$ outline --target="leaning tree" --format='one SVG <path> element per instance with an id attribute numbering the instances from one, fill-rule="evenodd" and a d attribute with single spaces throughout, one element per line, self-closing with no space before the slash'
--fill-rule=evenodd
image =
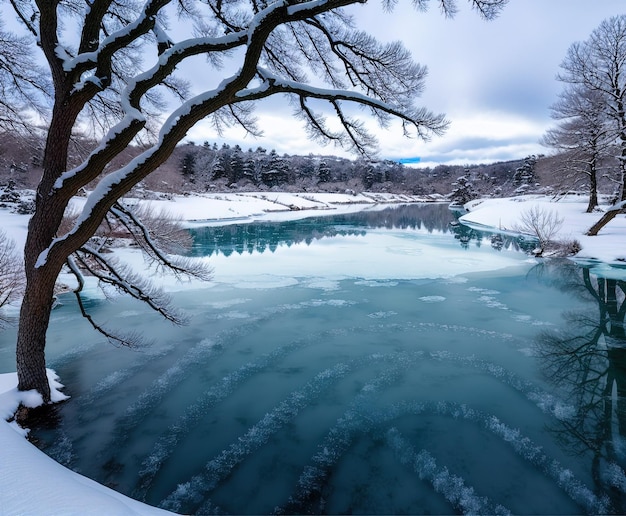
<path id="1" fill-rule="evenodd" d="M 25 30 L 21 39 L 3 31 L 23 48 L 28 37 L 35 57 L 7 68 L 2 62 L 12 44 L 0 37 L 1 106 L 13 106 L 11 80 L 19 84 L 20 107 L 15 120 L 30 114 L 32 122 L 46 120 L 46 141 L 43 159 L 43 174 L 36 192 L 36 207 L 29 224 L 25 252 L 26 287 L 21 308 L 17 340 L 18 389 L 36 389 L 47 403 L 51 397 L 45 369 L 45 346 L 56 278 L 65 266 L 77 276 L 79 305 L 84 269 L 104 283 L 144 301 L 168 318 L 177 320 L 159 292 L 90 245 L 90 238 L 104 220 L 114 220 L 143 241 L 145 248 L 156 261 L 179 273 L 204 276 L 204 269 L 192 269 L 161 251 L 157 237 L 119 200 L 168 158 L 190 128 L 200 120 L 209 119 L 217 129 L 239 124 L 250 134 L 260 134 L 251 111 L 255 102 L 276 95 L 285 95 L 311 138 L 334 142 L 360 153 L 370 153 L 375 142 L 351 106 L 362 106 L 384 126 L 392 119 L 400 119 L 405 134 L 425 138 L 444 132 L 446 119 L 414 104 L 426 77 L 426 69 L 415 63 L 400 42 L 382 44 L 356 26 L 346 7 L 366 0 L 155 0 L 119 2 L 111 0 L 8 0 L 3 7 L 13 10 Z M 78 166 L 68 167 L 68 150 L 74 134 L 89 128 L 100 138 L 97 145 Z M 81 213 L 66 230 L 61 230 L 64 214 L 72 197 L 94 182 Z M 493 18 L 508 0 L 468 0 L 484 18 Z M 141 138 L 145 151 L 119 168 L 114 165 L 123 150 Z M 175 73 L 191 61 L 197 83 L 194 87 Z M 456 0 L 437 0 L 444 15 L 453 15 L 458 6 Z M 428 0 L 412 0 L 418 10 L 427 8 Z M 40 110 L 50 98 L 49 118 Z M 334 117 L 339 123 L 330 126 L 325 115 Z M 42 70 L 28 67 L 41 61 Z M 383 0 L 390 9 L 396 1 Z"/>

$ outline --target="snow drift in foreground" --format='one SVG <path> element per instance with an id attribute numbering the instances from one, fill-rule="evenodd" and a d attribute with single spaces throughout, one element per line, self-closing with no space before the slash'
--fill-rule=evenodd
<path id="1" fill-rule="evenodd" d="M 120 514 L 131 515 L 167 514 L 167 512 L 141 503 L 103 486 L 64 467 L 40 451 L 23 437 L 28 433 L 15 423 L 4 422 L 14 414 L 20 403 L 30 407 L 39 406 L 42 402 L 41 396 L 33 391 L 22 393 L 17 391 L 17 373 L 0 374 L 0 413 L 3 417 L 0 426 L 0 515 L 41 515 L 45 514 L 86 515 Z M 55 373 L 48 369 L 48 376 L 52 391 L 52 400 L 57 402 L 68 398 L 58 389 L 62 388 Z"/>
<path id="2" fill-rule="evenodd" d="M 166 514 L 166 512 L 140 503 L 73 472 L 57 463 L 24 439 L 26 432 L 15 424 L 6 422 L 21 403 L 34 407 L 42 402 L 36 393 L 18 393 L 16 373 L 8 373 L 0 375 L 0 455 L 0 514 Z M 293 194 L 266 192 L 238 194 L 209 194 L 150 201 L 157 209 L 162 208 L 186 221 L 190 226 L 302 218 L 313 215 L 342 213 L 367 209 L 379 209 L 390 203 L 418 202 L 424 200 L 414 196 L 383 194 Z M 461 218 L 464 223 L 486 230 L 512 231 L 519 222 L 522 213 L 535 205 L 557 212 L 565 221 L 557 238 L 578 240 L 583 248 L 577 259 L 597 261 L 597 269 L 626 260 L 626 217 L 619 215 L 597 237 L 587 237 L 583 234 L 600 217 L 599 213 L 585 214 L 586 201 L 579 197 L 570 197 L 554 202 L 547 197 L 535 196 L 525 196 L 516 198 L 476 200 L 465 206 L 470 212 Z M 0 227 L 16 242 L 18 250 L 23 248 L 27 227 L 28 217 L 0 210 Z M 66 397 L 59 391 L 61 387 L 54 372 L 49 371 L 54 401 L 60 401 Z M 78 198 L 75 203 L 77 209 L 81 209 L 85 200 Z"/>

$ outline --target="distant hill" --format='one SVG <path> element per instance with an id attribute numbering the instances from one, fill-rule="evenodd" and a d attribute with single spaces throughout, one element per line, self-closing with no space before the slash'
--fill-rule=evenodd
<path id="1" fill-rule="evenodd" d="M 274 151 L 259 147 L 244 150 L 238 146 L 205 142 L 201 145 L 189 143 L 179 146 L 169 160 L 141 183 L 134 193 L 143 197 L 154 191 L 169 194 L 196 191 L 251 191 L 264 190 L 299 191 L 358 192 L 362 191 L 425 194 L 459 195 L 458 178 L 463 177 L 462 185 L 470 190 L 464 193 L 473 197 L 511 195 L 516 192 L 532 191 L 553 192 L 576 189 L 586 190 L 580 179 L 576 181 L 559 172 L 558 159 L 532 156 L 518 160 L 466 166 L 440 165 L 433 168 L 413 168 L 389 160 L 369 161 L 362 158 L 350 159 L 329 155 L 279 155 Z M 0 134 L 0 184 L 5 184 L 11 179 L 18 188 L 35 188 L 41 175 L 43 141 L 33 137 L 19 137 L 8 133 Z M 87 140 L 76 139 L 73 146 L 69 165 L 76 165 L 86 157 L 95 144 Z M 130 146 L 113 166 L 121 166 L 140 153 L 143 147 Z M 610 192 L 611 184 L 604 180 L 600 188 Z"/>

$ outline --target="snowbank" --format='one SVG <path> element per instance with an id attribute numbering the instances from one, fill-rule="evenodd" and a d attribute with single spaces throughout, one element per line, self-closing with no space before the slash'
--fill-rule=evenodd
<path id="1" fill-rule="evenodd" d="M 221 225 L 231 223 L 241 223 L 265 220 L 277 221 L 304 218 L 317 214 L 335 214 L 355 212 L 367 209 L 382 209 L 389 204 L 442 201 L 441 196 L 416 196 L 403 194 L 371 193 L 351 194 L 321 193 L 246 192 L 244 193 L 212 193 L 180 195 L 162 199 L 146 200 L 128 200 L 129 203 L 138 202 L 149 205 L 157 212 L 163 211 L 184 221 L 189 226 Z M 75 209 L 80 210 L 85 203 L 85 198 L 77 197 L 73 202 Z"/>
<path id="2" fill-rule="evenodd" d="M 0 515 L 42 515 L 47 514 L 80 515 L 145 515 L 168 514 L 167 512 L 148 506 L 103 486 L 64 467 L 40 451 L 24 438 L 26 432 L 14 423 L 4 421 L 13 415 L 20 403 L 33 407 L 41 404 L 41 396 L 34 391 L 23 393 L 17 391 L 17 373 L 0 374 L 0 448 Z M 58 390 L 62 388 L 54 371 L 48 370 L 48 376 L 52 389 L 52 401 L 61 401 L 67 397 Z"/>
<path id="3" fill-rule="evenodd" d="M 600 212 L 586 213 L 587 200 L 578 196 L 569 196 L 554 200 L 546 196 L 528 195 L 519 197 L 496 199 L 481 199 L 469 202 L 465 206 L 469 213 L 460 217 L 462 223 L 481 229 L 492 229 L 505 232 L 515 232 L 515 228 L 520 222 L 522 214 L 535 206 L 548 211 L 555 211 L 564 222 L 555 238 L 561 240 L 577 240 L 583 248 L 576 256 L 576 260 L 603 262 L 609 264 L 626 264 L 626 216 L 620 214 L 612 221 L 596 236 L 585 236 L 586 231 L 602 216 Z"/>

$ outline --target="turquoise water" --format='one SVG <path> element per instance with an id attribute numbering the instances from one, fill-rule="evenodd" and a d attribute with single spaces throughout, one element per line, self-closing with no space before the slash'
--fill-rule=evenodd
<path id="1" fill-rule="evenodd" d="M 110 325 L 144 333 L 153 343 L 136 350 L 114 348 L 91 331 L 68 296 L 55 312 L 49 335 L 48 362 L 60 376 L 71 399 L 55 408 L 48 427 L 32 430 L 39 446 L 61 463 L 135 498 L 182 513 L 339 513 L 382 514 L 516 513 L 531 514 L 616 513 L 626 512 L 623 435 L 626 430 L 622 396 L 626 361 L 622 282 L 596 278 L 568 261 L 537 262 L 519 251 L 520 244 L 449 225 L 454 216 L 443 206 L 414 206 L 393 211 L 197 230 L 194 255 L 209 255 L 215 270 L 215 282 L 202 288 L 188 288 L 173 293 L 175 304 L 191 315 L 188 326 L 172 327 L 130 300 L 90 300 L 91 313 Z M 0 365 L 11 371 L 12 333 L 0 333 Z"/>

